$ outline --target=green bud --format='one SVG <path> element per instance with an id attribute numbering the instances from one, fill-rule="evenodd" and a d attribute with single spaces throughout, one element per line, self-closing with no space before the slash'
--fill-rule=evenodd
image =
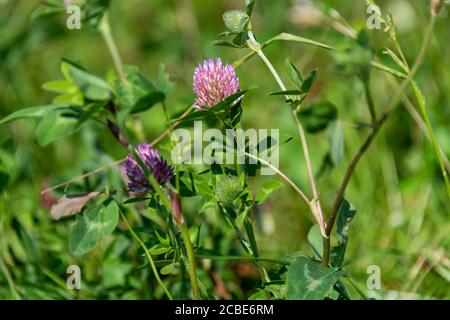
<path id="1" fill-rule="evenodd" d="M 218 181 L 216 185 L 216 198 L 218 201 L 226 206 L 232 206 L 234 202 L 239 196 L 242 190 L 242 187 L 239 178 L 234 176 L 221 176 Z"/>
<path id="2" fill-rule="evenodd" d="M 228 11 L 223 14 L 223 18 L 226 28 L 232 33 L 240 33 L 246 31 L 247 27 L 249 23 L 249 16 L 244 11 L 240 10 L 230 10 L 232 11 Z"/>

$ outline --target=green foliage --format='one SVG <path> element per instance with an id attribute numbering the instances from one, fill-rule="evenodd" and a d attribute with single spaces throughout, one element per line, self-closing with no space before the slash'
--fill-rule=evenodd
<path id="1" fill-rule="evenodd" d="M 232 11 L 228 11 L 223 14 L 223 18 L 225 25 L 230 33 L 233 33 L 238 34 L 246 31 L 247 26 L 249 22 L 249 17 L 246 12 L 239 10 L 230 10 Z"/>
<path id="2" fill-rule="evenodd" d="M 448 298 L 449 271 L 445 264 L 448 202 L 442 178 L 449 148 L 447 129 L 449 80 L 441 58 L 450 55 L 446 38 L 449 22 L 440 16 L 425 61 L 411 83 L 411 96 L 408 85 L 384 127 L 359 162 L 344 195 L 362 211 L 355 220 L 356 208 L 346 200 L 341 201 L 331 239 L 331 254 L 328 268 L 322 264 L 324 244 L 320 228 L 308 215 L 310 207 L 291 186 L 296 185 L 313 202 L 300 143 L 285 144 L 280 150 L 279 176 L 259 177 L 260 164 L 173 164 L 169 155 L 174 148 L 167 136 L 160 138 L 170 124 L 189 127 L 193 120 L 203 120 L 204 128 L 280 128 L 280 140 L 270 137 L 256 148 L 261 151 L 284 144 L 298 133 L 290 113 L 294 112 L 308 133 L 324 133 L 307 137 L 312 168 L 324 214 L 326 218 L 349 162 L 366 138 L 376 131 L 364 122 L 367 111 L 360 81 L 369 81 L 378 116 L 398 86 L 392 80 L 406 79 L 417 54 L 425 25 L 425 3 L 403 1 L 399 6 L 409 6 L 424 19 L 415 19 L 408 28 L 400 24 L 397 35 L 393 21 L 396 9 L 383 22 L 383 30 L 353 32 L 358 20 L 345 21 L 365 6 L 315 1 L 313 8 L 321 11 L 323 23 L 311 28 L 296 25 L 303 22 L 295 7 L 286 19 L 286 2 L 245 0 L 245 7 L 226 12 L 220 22 L 223 3 L 212 1 L 205 5 L 191 4 L 174 11 L 171 2 L 159 1 L 156 15 L 136 3 L 124 1 L 111 2 L 103 0 L 82 0 L 82 30 L 67 32 L 65 7 L 60 0 L 45 0 L 38 6 L 28 1 L 6 1 L 0 13 L 0 91 L 0 287 L 0 298 L 49 299 L 142 299 L 192 299 L 191 270 L 196 270 L 202 299 L 364 299 L 367 263 L 381 265 L 385 289 L 376 292 L 378 297 Z M 218 57 L 235 66 L 242 87 L 259 86 L 254 92 L 241 91 L 210 108 L 192 111 L 181 120 L 180 116 L 193 102 L 191 73 L 201 58 Z M 136 143 L 151 142 L 175 168 L 176 176 L 165 186 L 153 186 L 157 193 L 129 194 L 118 164 Z M 266 64 L 255 51 L 210 47 L 210 41 L 225 23 L 226 30 L 214 44 L 246 49 L 250 30 L 277 73 L 284 62 L 286 71 L 280 74 L 281 81 L 289 79 L 288 89 L 267 94 L 264 90 L 278 90 Z M 66 266 L 78 263 L 84 275 L 81 291 L 66 290 Z M 291 109 L 280 107 L 275 98 L 284 97 Z M 56 67 L 62 55 L 81 63 L 63 59 L 60 76 Z M 415 268 L 418 256 L 428 268 Z M 310 248 L 310 258 L 300 252 L 307 244 Z M 192 251 L 196 265 L 193 269 L 187 254 Z M 115 37 L 104 44 L 105 30 Z M 316 82 L 316 67 L 321 68 L 320 82 Z M 70 181 L 43 194 L 44 189 Z M 183 232 L 177 215 L 184 218 Z M 143 20 L 153 22 L 142 29 Z M 120 213 L 123 221 L 116 233 Z M 296 30 L 296 35 L 279 30 Z M 431 145 L 425 138 L 431 133 Z M 133 64 L 122 66 L 120 60 Z"/>
<path id="3" fill-rule="evenodd" d="M 306 109 L 301 109 L 299 113 L 298 112 L 298 117 L 305 128 L 308 132 L 312 133 L 316 133 L 321 131 L 331 124 L 337 118 L 338 110 L 336 106 L 332 103 L 328 101 L 320 101 L 312 104 Z"/>
<path id="4" fill-rule="evenodd" d="M 78 122 L 78 118 L 79 112 L 70 108 L 58 108 L 46 113 L 40 122 L 36 129 L 35 136 L 36 134 L 37 141 L 41 146 L 45 146 L 57 140 L 65 137 L 73 133 L 75 129 Z"/>
<path id="5" fill-rule="evenodd" d="M 331 265 L 338 267 L 342 266 L 344 259 L 345 252 L 347 247 L 348 239 L 348 227 L 350 223 L 354 217 L 356 213 L 356 209 L 348 201 L 344 200 L 343 201 L 339 209 L 336 224 L 336 232 L 337 236 L 338 244 L 332 248 L 331 253 Z"/>
<path id="6" fill-rule="evenodd" d="M 326 298 L 332 291 L 334 286 L 343 272 L 338 268 L 325 267 L 318 263 L 304 256 L 298 256 L 295 260 L 288 268 L 286 283 L 287 287 L 287 299 L 302 300 L 321 300 Z"/>
<path id="7" fill-rule="evenodd" d="M 39 118 L 43 116 L 48 112 L 51 111 L 52 105 L 47 105 L 45 106 L 39 106 L 27 108 L 22 109 L 11 114 L 0 120 L 0 124 L 5 124 L 19 119 L 28 118 Z"/>
<path id="8" fill-rule="evenodd" d="M 239 117 L 239 114 L 232 115 L 232 113 L 235 113 L 236 109 L 230 107 L 234 104 L 239 104 L 241 99 L 248 90 L 243 90 L 231 95 L 215 105 L 210 107 L 205 107 L 203 110 L 195 111 L 184 117 L 171 120 L 171 123 L 175 123 L 178 122 L 182 123 L 187 122 L 191 122 L 197 120 L 215 119 L 219 119 L 223 121 L 227 121 L 228 126 L 232 124 L 228 120 L 235 121 L 240 119 L 235 119 L 235 115 Z"/>
<path id="9" fill-rule="evenodd" d="M 96 101 L 102 101 L 110 99 L 112 91 L 110 87 L 107 82 L 100 78 L 82 69 L 78 66 L 68 60 L 64 60 L 61 65 L 61 68 L 65 76 L 67 81 L 71 81 L 82 93 L 85 99 Z"/>
<path id="10" fill-rule="evenodd" d="M 112 233 L 117 225 L 119 217 L 119 207 L 115 201 L 110 201 L 109 203 L 101 205 L 101 208 L 95 208 L 77 216 L 77 223 L 72 227 L 69 246 L 70 250 L 76 255 L 82 255 L 92 250 L 103 237 Z"/>
<path id="11" fill-rule="evenodd" d="M 164 75 L 160 75 L 161 89 L 157 89 L 156 85 L 142 73 L 139 70 L 136 66 L 125 66 L 125 75 L 128 80 L 124 82 L 120 81 L 116 81 L 116 94 L 120 105 L 122 109 L 121 116 L 124 120 L 127 114 L 136 114 L 148 110 L 156 104 L 164 101 L 165 97 L 164 90 L 170 92 L 170 86 L 168 80 Z"/>
<path id="12" fill-rule="evenodd" d="M 369 36 L 366 30 L 362 29 L 358 34 L 356 41 L 351 42 L 349 46 L 345 51 L 338 51 L 334 53 L 334 55 L 337 65 L 338 70 L 346 74 L 351 75 L 355 74 L 363 78 L 367 78 L 371 67 L 372 54 L 373 55 L 371 46 Z"/>

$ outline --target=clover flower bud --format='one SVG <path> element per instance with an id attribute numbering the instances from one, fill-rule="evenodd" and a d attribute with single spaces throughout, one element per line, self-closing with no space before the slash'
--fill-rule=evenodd
<path id="1" fill-rule="evenodd" d="M 135 149 L 135 151 L 144 164 L 149 170 L 160 185 L 162 185 L 169 181 L 174 176 L 173 167 L 169 165 L 162 157 L 157 149 L 153 148 L 147 144 L 139 144 Z M 152 192 L 153 190 L 148 179 L 132 154 L 129 153 L 126 161 L 122 168 L 128 179 L 128 188 L 131 192 L 140 193 Z"/>

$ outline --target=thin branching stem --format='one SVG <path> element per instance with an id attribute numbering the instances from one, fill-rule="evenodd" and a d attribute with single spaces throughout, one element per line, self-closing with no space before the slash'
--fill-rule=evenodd
<path id="1" fill-rule="evenodd" d="M 266 41 L 260 45 L 262 51 L 263 47 L 264 48 L 277 41 L 284 41 L 300 43 L 312 45 L 320 48 L 335 51 L 341 51 L 341 49 L 322 43 L 318 42 L 305 38 L 286 33 L 282 33 Z M 371 66 L 381 71 L 383 71 L 393 75 L 399 78 L 405 79 L 407 76 L 403 73 L 389 67 L 383 64 L 376 61 L 370 61 Z M 258 54 L 253 50 L 247 54 L 234 62 L 233 65 L 236 68 L 254 56 Z"/>
<path id="2" fill-rule="evenodd" d="M 308 147 L 304 130 L 302 125 L 298 118 L 295 110 L 293 110 L 292 115 L 295 121 L 298 130 L 308 174 L 308 178 L 313 196 L 313 200 L 312 201 L 313 205 L 311 206 L 312 212 L 319 225 L 322 235 L 326 237 L 323 215 L 320 202 L 316 184 L 314 178 Z M 287 90 L 281 78 L 271 63 L 265 55 L 262 50 L 260 44 L 256 42 L 252 32 L 248 32 L 249 39 L 248 44 L 251 49 L 259 56 L 266 65 L 272 74 L 279 86 L 282 91 L 286 91 Z M 285 99 L 290 99 L 287 95 Z"/>
<path id="3" fill-rule="evenodd" d="M 382 114 L 375 124 L 373 131 L 369 135 L 355 154 L 347 167 L 346 172 L 336 195 L 335 199 L 331 208 L 329 217 L 326 226 L 326 233 L 329 237 L 333 228 L 337 215 L 339 207 L 343 199 L 346 188 L 350 180 L 359 161 L 368 149 L 382 126 L 384 124 L 391 112 L 397 104 L 408 84 L 412 81 L 414 76 L 423 62 L 427 49 L 429 45 L 436 21 L 436 17 L 432 16 L 424 37 L 421 48 L 413 66 L 406 79 L 402 83 L 397 90 Z M 329 254 L 324 254 L 324 258 L 330 256 Z M 327 248 L 328 252 L 330 247 L 328 244 Z M 328 262 L 324 259 L 324 263 L 328 264 Z"/>
<path id="4" fill-rule="evenodd" d="M 100 33 L 101 33 L 104 39 L 112 58 L 120 79 L 122 81 L 126 80 L 122 60 L 119 51 L 112 35 L 111 29 L 108 16 L 106 12 L 103 16 L 99 26 Z"/>

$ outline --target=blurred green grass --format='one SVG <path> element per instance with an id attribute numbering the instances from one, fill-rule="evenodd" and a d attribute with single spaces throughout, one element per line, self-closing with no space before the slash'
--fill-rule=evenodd
<path id="1" fill-rule="evenodd" d="M 356 206 L 358 213 L 350 228 L 350 242 L 347 257 L 348 268 L 361 287 L 365 287 L 366 270 L 369 265 L 380 265 L 384 291 L 415 292 L 424 297 L 449 298 L 450 205 L 431 145 L 403 107 L 399 105 L 358 167 L 346 193 L 346 198 Z M 55 223 L 41 203 L 39 193 L 46 178 L 53 184 L 124 156 L 121 146 L 94 125 L 83 132 L 44 148 L 38 146 L 33 137 L 34 121 L 22 121 L 0 128 L 0 165 L 9 175 L 8 185 L 0 192 L 0 257 L 19 295 L 24 298 L 69 298 L 74 296 L 64 288 L 66 265 L 77 262 L 83 264 L 90 290 L 82 290 L 81 298 L 147 298 L 152 296 L 145 288 L 145 272 L 129 272 L 126 260 L 132 260 L 134 267 L 140 263 L 119 249 L 121 260 L 108 258 L 107 243 L 80 261 L 68 253 L 67 236 L 71 222 Z M 230 63 L 243 55 L 244 51 L 212 46 L 212 42 L 224 28 L 220 15 L 227 10 L 242 7 L 242 1 L 160 0 L 112 1 L 110 16 L 114 36 L 125 63 L 138 65 L 145 74 L 154 77 L 163 62 L 178 90 L 168 100 L 169 113 L 180 112 L 194 100 L 191 81 L 194 68 L 203 58 L 219 56 Z M 38 1 L 5 1 L 0 7 L 0 118 L 18 109 L 48 103 L 52 96 L 41 89 L 43 82 L 60 78 L 59 64 L 62 56 L 78 62 L 102 77 L 114 66 L 99 34 L 88 28 L 77 31 L 66 30 L 63 17 L 29 20 L 30 13 L 37 5 Z M 356 77 L 347 77 L 336 71 L 332 57 L 325 51 L 310 46 L 279 42 L 264 51 L 281 71 L 288 56 L 305 72 L 318 67 L 318 81 L 308 102 L 320 99 L 332 100 L 338 107 L 345 133 L 345 157 L 339 166 L 321 176 L 318 182 L 326 213 L 351 155 L 365 139 L 366 129 L 354 129 L 353 124 L 367 116 L 363 88 Z M 253 58 L 237 70 L 243 88 L 258 86 L 246 95 L 243 120 L 245 127 L 277 128 L 295 138 L 281 149 L 280 166 L 297 184 L 308 190 L 307 178 L 294 123 L 287 108 L 279 99 L 267 96 L 267 92 L 277 91 L 277 86 L 260 60 Z M 431 121 L 441 147 L 450 157 L 449 108 L 450 80 L 449 9 L 445 8 L 440 18 L 426 59 L 416 78 L 426 97 Z M 279 257 L 297 250 L 308 250 L 306 236 L 312 223 L 307 210 L 287 186 L 275 194 L 257 215 L 262 224 L 257 236 L 263 255 Z M 256 5 L 254 29 L 258 39 L 265 40 L 281 32 L 288 32 L 338 46 L 345 43 L 344 37 L 326 25 L 305 28 L 293 22 L 291 9 L 294 1 L 261 1 Z M 409 62 L 415 59 L 429 15 L 428 1 L 381 1 L 384 14 L 390 7 L 399 23 L 399 39 Z M 336 8 L 356 30 L 364 27 L 366 18 L 364 2 L 320 1 Z M 384 73 L 373 70 L 372 85 L 378 114 L 395 91 Z M 142 115 L 143 129 L 149 141 L 163 131 L 166 126 L 162 110 L 158 106 Z M 328 147 L 326 134 L 308 135 L 314 167 L 316 172 Z M 128 286 L 120 287 L 121 280 L 102 277 L 108 268 L 122 268 Z M 5 272 L 0 272 L 0 298 L 13 298 Z M 385 34 L 381 31 L 371 33 L 377 49 L 388 45 Z M 199 220 L 191 203 L 190 218 Z M 406 94 L 416 103 L 409 89 Z M 118 247 L 127 240 L 116 241 Z"/>

